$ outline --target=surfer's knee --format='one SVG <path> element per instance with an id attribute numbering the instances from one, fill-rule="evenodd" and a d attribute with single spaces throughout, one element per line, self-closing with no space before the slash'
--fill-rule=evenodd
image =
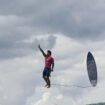
<path id="1" fill-rule="evenodd" d="M 47 79 L 47 76 L 43 76 L 44 79 Z"/>

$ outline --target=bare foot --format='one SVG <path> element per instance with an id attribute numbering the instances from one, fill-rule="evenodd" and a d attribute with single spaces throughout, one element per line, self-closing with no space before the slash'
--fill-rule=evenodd
<path id="1" fill-rule="evenodd" d="M 43 87 L 47 87 L 48 85 L 47 84 Z"/>
<path id="2" fill-rule="evenodd" d="M 47 84 L 47 88 L 50 88 L 52 86 L 48 85 Z"/>

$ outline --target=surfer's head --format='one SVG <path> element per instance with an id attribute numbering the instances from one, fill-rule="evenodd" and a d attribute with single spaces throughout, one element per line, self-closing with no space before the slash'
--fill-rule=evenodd
<path id="1" fill-rule="evenodd" d="M 50 50 L 47 50 L 47 54 L 49 57 L 52 53 Z"/>

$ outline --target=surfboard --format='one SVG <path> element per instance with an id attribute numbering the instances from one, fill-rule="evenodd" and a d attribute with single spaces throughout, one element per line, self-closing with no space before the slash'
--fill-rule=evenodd
<path id="1" fill-rule="evenodd" d="M 96 63 L 94 57 L 91 52 L 88 52 L 87 57 L 87 70 L 89 79 L 92 86 L 95 87 L 97 84 L 97 68 Z"/>

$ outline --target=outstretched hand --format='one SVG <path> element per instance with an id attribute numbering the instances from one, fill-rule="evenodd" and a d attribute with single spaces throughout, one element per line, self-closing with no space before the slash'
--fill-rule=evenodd
<path id="1" fill-rule="evenodd" d="M 46 56 L 46 55 L 42 48 L 41 49 L 40 45 L 39 43 L 38 47 L 40 51 L 41 51 L 44 56 L 45 58 Z"/>

